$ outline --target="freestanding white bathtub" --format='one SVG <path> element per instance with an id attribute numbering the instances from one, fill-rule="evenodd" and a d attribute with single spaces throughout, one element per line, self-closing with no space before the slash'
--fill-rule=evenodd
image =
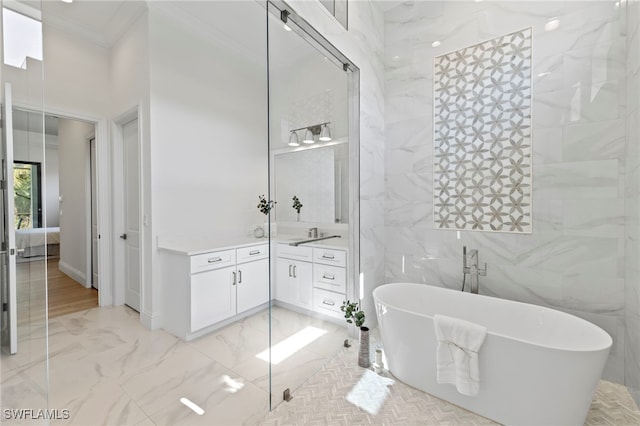
<path id="1" fill-rule="evenodd" d="M 421 390 L 501 423 L 509 425 L 583 425 L 596 388 L 613 341 L 605 331 L 591 323 L 569 314 L 543 307 L 421 284 L 394 283 L 380 286 L 373 293 L 382 341 L 389 371 L 398 379 Z M 436 383 L 436 341 L 433 323 L 433 314 L 441 314 L 470 321 L 487 327 L 487 336 L 479 352 L 480 390 L 478 396 L 470 397 L 458 393 L 453 385 Z"/>

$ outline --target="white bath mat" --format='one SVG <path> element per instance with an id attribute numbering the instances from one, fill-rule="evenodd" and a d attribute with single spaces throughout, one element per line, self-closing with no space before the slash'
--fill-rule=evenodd
<path id="1" fill-rule="evenodd" d="M 388 387 L 396 382 L 392 379 L 383 377 L 367 369 L 361 378 L 352 389 L 346 397 L 347 401 L 351 403 L 372 415 L 376 415 L 384 403 L 390 392 Z"/>

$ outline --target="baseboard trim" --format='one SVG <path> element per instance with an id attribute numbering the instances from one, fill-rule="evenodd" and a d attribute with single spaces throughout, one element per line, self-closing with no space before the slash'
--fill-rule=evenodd
<path id="1" fill-rule="evenodd" d="M 82 285 L 85 286 L 86 281 L 86 277 L 85 273 L 71 266 L 67 263 L 61 260 L 58 263 L 58 269 L 65 274 Z"/>
<path id="2" fill-rule="evenodd" d="M 140 321 L 142 325 L 148 329 L 153 330 L 160 328 L 160 315 L 156 313 L 157 314 L 150 314 L 146 312 L 140 312 Z"/>

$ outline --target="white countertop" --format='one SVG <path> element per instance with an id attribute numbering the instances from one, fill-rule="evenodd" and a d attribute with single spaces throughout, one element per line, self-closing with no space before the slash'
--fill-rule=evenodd
<path id="1" fill-rule="evenodd" d="M 278 235 L 272 238 L 258 238 L 245 236 L 218 238 L 188 238 L 184 237 L 158 238 L 158 249 L 184 255 L 190 256 L 212 252 L 264 244 L 271 242 L 286 244 L 297 241 L 308 239 L 306 236 L 287 235 Z M 330 239 L 301 244 L 300 246 L 330 248 L 335 249 L 346 250 L 348 245 L 348 239 L 344 238 L 332 238 Z"/>

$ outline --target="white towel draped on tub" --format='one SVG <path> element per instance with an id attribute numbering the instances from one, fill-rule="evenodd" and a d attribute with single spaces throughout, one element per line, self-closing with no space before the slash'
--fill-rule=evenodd
<path id="1" fill-rule="evenodd" d="M 473 397 L 479 393 L 479 374 L 478 353 L 487 333 L 486 327 L 460 319 L 439 315 L 434 315 L 434 325 L 436 337 L 438 342 L 437 349 L 437 383 L 442 384 L 455 384 L 459 393 Z"/>

